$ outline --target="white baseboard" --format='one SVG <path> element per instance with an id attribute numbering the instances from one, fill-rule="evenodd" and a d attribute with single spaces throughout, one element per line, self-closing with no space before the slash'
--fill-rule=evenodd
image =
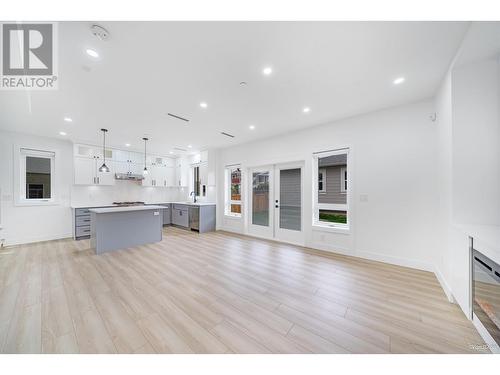
<path id="1" fill-rule="evenodd" d="M 438 281 L 440 284 L 446 296 L 450 303 L 456 303 L 455 299 L 452 294 L 451 289 L 445 279 L 440 270 L 436 267 L 435 266 L 434 273 Z"/>
<path id="2" fill-rule="evenodd" d="M 55 240 L 62 239 L 71 238 L 73 237 L 72 233 L 68 233 L 70 234 L 65 234 L 46 236 L 35 237 L 31 237 L 19 239 L 20 238 L 9 239 L 6 241 L 5 246 L 14 246 L 33 243 L 40 242 Z"/>
<path id="3" fill-rule="evenodd" d="M 306 247 L 331 253 L 349 256 L 354 256 L 353 252 L 350 248 L 346 247 L 338 246 L 331 246 L 316 242 L 312 242 L 314 243 L 309 243 L 305 245 Z"/>
<path id="4" fill-rule="evenodd" d="M 361 251 L 356 251 L 354 256 L 362 258 L 391 264 L 401 266 L 425 271 L 434 272 L 434 266 L 426 262 L 421 261 L 412 259 L 401 258 L 388 255 L 369 252 Z"/>

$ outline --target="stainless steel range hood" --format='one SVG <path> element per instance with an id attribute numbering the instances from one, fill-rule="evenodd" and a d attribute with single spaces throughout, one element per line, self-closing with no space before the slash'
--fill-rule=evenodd
<path id="1" fill-rule="evenodd" d="M 126 180 L 139 181 L 144 179 L 144 176 L 141 174 L 122 173 L 116 173 L 115 175 L 115 179 L 118 180 Z"/>

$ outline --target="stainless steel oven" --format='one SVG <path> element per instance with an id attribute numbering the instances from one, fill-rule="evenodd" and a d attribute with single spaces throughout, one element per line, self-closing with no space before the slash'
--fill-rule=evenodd
<path id="1" fill-rule="evenodd" d="M 472 249 L 472 308 L 473 312 L 497 344 L 500 345 L 500 265 L 493 261 L 477 250 Z"/>

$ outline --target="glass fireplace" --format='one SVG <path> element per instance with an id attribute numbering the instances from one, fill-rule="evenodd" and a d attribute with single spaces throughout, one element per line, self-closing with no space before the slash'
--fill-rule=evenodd
<path id="1" fill-rule="evenodd" d="M 473 307 L 473 311 L 488 332 L 498 345 L 500 345 L 500 265 L 499 265 L 481 253 L 473 249 L 473 271 L 472 276 L 473 298 L 472 302 Z"/>

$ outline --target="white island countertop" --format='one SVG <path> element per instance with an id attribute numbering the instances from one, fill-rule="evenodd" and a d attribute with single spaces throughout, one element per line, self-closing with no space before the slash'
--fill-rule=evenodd
<path id="1" fill-rule="evenodd" d="M 117 207 L 113 207 L 93 208 L 89 209 L 89 212 L 99 214 L 107 213 L 128 212 L 136 211 L 151 210 L 157 210 L 166 208 L 164 206 L 154 205 L 145 205 L 143 206 L 131 206 Z"/>

